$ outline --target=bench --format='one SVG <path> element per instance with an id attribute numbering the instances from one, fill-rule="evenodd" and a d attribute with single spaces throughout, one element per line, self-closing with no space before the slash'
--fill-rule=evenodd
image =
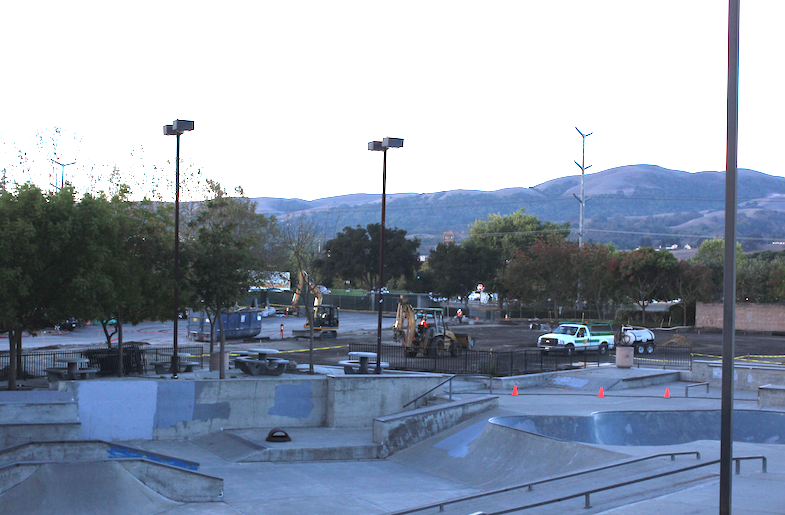
<path id="1" fill-rule="evenodd" d="M 276 358 L 257 359 L 248 357 L 238 357 L 235 361 L 236 367 L 248 374 L 254 376 L 264 375 L 273 376 L 279 376 L 283 374 L 289 364 L 288 360 Z"/>
<path id="2" fill-rule="evenodd" d="M 62 380 L 69 380 L 92 379 L 96 378 L 98 370 L 97 368 L 86 368 L 78 369 L 74 372 L 69 372 L 68 367 L 54 367 L 50 368 L 46 368 L 47 378 L 49 382 L 54 382 Z"/>
<path id="3" fill-rule="evenodd" d="M 165 374 L 171 372 L 171 361 L 156 361 L 151 363 L 155 369 L 155 374 Z M 201 367 L 201 364 L 198 362 L 184 361 L 178 361 L 178 371 L 182 373 L 188 373 L 193 372 L 193 367 Z"/>

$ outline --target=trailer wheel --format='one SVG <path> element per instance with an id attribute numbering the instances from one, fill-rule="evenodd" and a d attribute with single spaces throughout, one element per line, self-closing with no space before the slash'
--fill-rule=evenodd
<path id="1" fill-rule="evenodd" d="M 455 341 L 451 341 L 449 349 L 450 355 L 453 357 L 459 357 L 461 352 L 461 344 Z"/>
<path id="2" fill-rule="evenodd" d="M 646 354 L 651 354 L 654 352 L 655 348 L 654 344 L 650 343 L 649 342 L 646 346 Z"/>
<path id="3" fill-rule="evenodd" d="M 434 358 L 442 356 L 444 352 L 444 341 L 442 337 L 436 337 L 429 342 L 428 349 L 429 355 Z"/>
<path id="4" fill-rule="evenodd" d="M 637 343 L 635 347 L 635 353 L 638 354 L 644 354 L 646 351 L 646 346 L 642 343 Z"/>

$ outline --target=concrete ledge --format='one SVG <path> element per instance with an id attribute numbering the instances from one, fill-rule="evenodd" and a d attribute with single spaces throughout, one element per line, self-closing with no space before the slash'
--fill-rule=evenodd
<path id="1" fill-rule="evenodd" d="M 741 390 L 757 391 L 762 385 L 780 385 L 785 384 L 785 366 L 775 365 L 735 363 L 734 368 L 734 389 Z M 703 361 L 697 360 L 693 362 L 691 380 L 697 382 L 708 382 L 712 388 L 720 388 L 722 384 L 722 363 L 718 361 Z"/>
<path id="2" fill-rule="evenodd" d="M 768 384 L 758 387 L 758 404 L 765 406 L 785 406 L 785 386 Z"/>
<path id="3" fill-rule="evenodd" d="M 375 418 L 373 422 L 373 441 L 384 445 L 386 455 L 396 452 L 428 438 L 473 417 L 478 414 L 498 407 L 499 403 L 497 396 L 487 395 L 413 410 L 398 414 Z"/>
<path id="4" fill-rule="evenodd" d="M 49 421 L 51 422 L 29 423 L 13 423 L 0 425 L 0 448 L 9 447 L 37 440 L 47 441 L 64 440 L 77 440 L 81 438 L 81 423 L 70 421 Z"/>
<path id="5" fill-rule="evenodd" d="M 194 471 L 198 470 L 199 463 L 126 446 L 107 442 L 100 440 L 81 440 L 77 441 L 63 441 L 29 442 L 0 450 L 0 466 L 17 462 L 79 461 L 95 461 L 115 459 L 142 458 L 151 461 Z"/>
<path id="6" fill-rule="evenodd" d="M 149 488 L 170 499 L 180 502 L 210 502 L 223 500 L 223 491 L 224 483 L 223 479 L 188 470 L 150 461 L 146 459 L 122 459 L 117 461 L 130 473 Z"/>
<path id="7" fill-rule="evenodd" d="M 520 388 L 528 388 L 546 385 L 548 379 L 559 372 L 554 371 L 548 372 L 505 377 L 495 377 L 491 380 L 494 389 L 507 390 L 512 390 L 513 386 Z M 464 380 L 481 382 L 487 385 L 489 378 L 477 378 L 465 378 Z"/>
<path id="8" fill-rule="evenodd" d="M 280 462 L 303 461 L 346 460 L 378 459 L 386 457 L 383 446 L 379 444 L 370 444 L 368 445 L 349 445 L 337 447 L 311 447 L 267 448 L 255 452 L 236 461 L 239 462 Z"/>
<path id="9" fill-rule="evenodd" d="M 673 372 L 666 372 L 637 377 L 624 378 L 606 389 L 609 390 L 618 390 L 636 388 L 640 388 L 654 385 L 679 381 L 681 376 L 679 371 L 675 371 Z"/>

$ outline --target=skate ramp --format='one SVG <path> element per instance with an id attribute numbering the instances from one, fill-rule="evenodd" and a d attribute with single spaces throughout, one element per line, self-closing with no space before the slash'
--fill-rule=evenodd
<path id="1" fill-rule="evenodd" d="M 66 515 L 82 515 L 96 513 L 119 515 L 142 515 L 160 513 L 180 504 L 162 496 L 146 486 L 137 479 L 120 464 L 115 462 L 76 462 L 74 463 L 43 463 L 25 479 L 0 497 L 0 513 L 7 515 L 51 514 Z"/>
<path id="2" fill-rule="evenodd" d="M 578 443 L 558 440 L 499 424 L 492 419 L 473 424 L 444 438 L 434 437 L 397 454 L 387 459 L 409 467 L 483 490 L 504 487 L 529 481 L 602 465 L 630 457 L 625 454 L 617 453 Z"/>
<path id="3" fill-rule="evenodd" d="M 619 446 L 650 446 L 673 445 L 702 440 L 720 440 L 720 410 L 688 411 L 648 411 L 602 412 L 587 416 L 520 416 L 498 417 L 493 421 L 503 426 L 542 436 L 566 441 Z M 733 439 L 738 442 L 769 444 L 785 444 L 785 413 L 744 410 L 735 410 L 733 421 Z"/>

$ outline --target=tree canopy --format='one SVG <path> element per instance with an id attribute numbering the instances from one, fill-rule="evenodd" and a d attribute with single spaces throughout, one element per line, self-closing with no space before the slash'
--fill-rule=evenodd
<path id="1" fill-rule="evenodd" d="M 366 228 L 358 227 L 346 227 L 332 239 L 325 242 L 321 255 L 314 261 L 314 266 L 326 281 L 334 278 L 349 282 L 361 288 L 371 289 L 378 286 L 380 239 L 380 224 L 369 224 Z M 405 230 L 394 228 L 386 228 L 384 234 L 385 243 L 384 275 L 386 279 L 400 278 L 411 280 L 419 263 L 418 258 L 418 249 L 421 243 L 418 238 L 408 239 Z"/>

